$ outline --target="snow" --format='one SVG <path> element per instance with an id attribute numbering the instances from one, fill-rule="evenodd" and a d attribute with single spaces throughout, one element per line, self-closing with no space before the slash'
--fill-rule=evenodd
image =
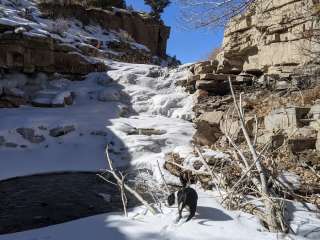
<path id="1" fill-rule="evenodd" d="M 5 235 L 0 235 L 0 240 L 62 240 L 69 239 L 86 240 L 90 239 L 101 240 L 109 239 L 116 240 L 137 240 L 143 239 L 162 240 L 166 239 L 183 240 L 195 239 L 208 240 L 216 239 L 223 240 L 274 240 L 278 239 L 291 240 L 291 239 L 302 240 L 307 238 L 267 232 L 259 223 L 257 219 L 251 215 L 235 211 L 227 211 L 220 206 L 212 192 L 209 191 L 205 192 L 198 189 L 199 197 L 197 212 L 195 218 L 186 223 L 184 222 L 188 212 L 183 213 L 184 218 L 177 223 L 177 208 L 162 207 L 163 214 L 152 215 L 143 207 L 139 207 L 130 210 L 127 218 L 120 213 L 103 214 L 49 227 L 11 234 Z M 309 236 L 309 239 L 319 239 L 319 235 L 311 232 L 319 226 L 319 221 L 314 214 L 308 214 L 310 224 L 302 225 L 304 226 L 308 225 L 309 229 L 305 228 L 297 231 Z M 295 224 L 300 224 L 304 221 L 300 215 L 294 218 Z M 108 200 L 109 196 L 103 196 Z"/>
<path id="2" fill-rule="evenodd" d="M 50 37 L 57 40 L 62 43 L 69 44 L 73 44 L 74 48 L 81 46 L 90 44 L 90 40 L 94 40 L 100 42 L 100 50 L 113 54 L 113 53 L 118 54 L 107 47 L 110 42 L 124 42 L 130 45 L 132 49 L 138 49 L 147 52 L 151 51 L 148 48 L 136 42 L 123 30 L 118 32 L 113 30 L 106 30 L 97 25 L 83 25 L 80 21 L 73 19 L 60 19 L 54 20 L 42 18 L 39 10 L 36 5 L 35 0 L 20 0 L 13 2 L 6 0 L 2 0 L 0 7 L 0 24 L 2 24 L 15 27 L 14 31 L 18 31 L 27 36 L 46 37 Z M 26 16 L 26 8 L 28 11 L 29 17 Z"/>
<path id="3" fill-rule="evenodd" d="M 2 179 L 39 173 L 62 171 L 96 171 L 105 167 L 105 158 L 104 153 L 106 144 L 111 144 L 113 161 L 119 166 L 135 165 L 147 167 L 156 170 L 157 160 L 162 160 L 165 152 L 172 150 L 176 145 L 189 145 L 194 131 L 191 122 L 170 116 L 169 112 L 163 112 L 164 115 L 154 114 L 154 109 L 161 108 L 161 104 L 151 105 L 157 95 L 170 96 L 178 95 L 178 100 L 185 101 L 181 96 L 190 97 L 180 89 L 163 87 L 163 82 L 170 82 L 169 86 L 173 86 L 170 81 L 174 81 L 175 72 L 170 73 L 169 77 L 149 78 L 151 83 L 147 84 L 145 75 L 156 66 L 148 65 L 125 64 L 111 61 L 107 64 L 114 69 L 106 74 L 89 74 L 85 80 L 72 82 L 65 79 L 59 79 L 49 82 L 47 89 L 39 92 L 38 97 L 35 101 L 44 103 L 61 102 L 73 91 L 75 98 L 75 103 L 65 108 L 36 108 L 27 106 L 17 109 L 4 109 L 0 111 L 0 136 L 4 137 L 7 142 L 13 142 L 24 147 L 10 148 L 0 147 L 1 165 L 6 166 L 0 169 L 0 179 Z M 44 136 L 46 140 L 42 143 L 32 144 L 21 137 L 15 130 L 20 127 L 31 128 L 39 130 L 39 134 Z M 118 126 L 126 124 L 135 128 L 154 128 L 158 130 L 164 130 L 165 134 L 148 136 L 142 135 L 129 135 Z M 59 126 L 66 126 L 69 125 L 75 126 L 76 131 L 55 139 L 49 135 L 49 130 Z M 123 84 L 118 80 L 124 72 L 132 76 L 137 80 L 132 84 Z M 136 113 L 130 117 L 121 117 L 129 108 L 133 108 Z M 97 136 L 91 133 L 95 131 L 105 131 L 107 136 Z M 146 105 L 147 109 L 139 110 L 140 105 Z M 178 106 L 173 110 L 178 110 Z"/>
<path id="4" fill-rule="evenodd" d="M 214 239 L 253 240 L 276 239 L 276 236 L 263 231 L 254 217 L 238 212 L 229 212 L 222 209 L 210 193 L 200 192 L 197 215 L 194 220 L 184 224 L 182 219 L 181 223 L 175 223 L 177 209 L 163 207 L 164 214 L 151 215 L 142 207 L 130 210 L 128 219 L 117 213 L 99 215 L 67 223 L 25 232 L 0 236 L 0 240 L 43 240 L 47 239 L 54 240 L 72 239 L 83 240 L 91 239 L 100 240 L 108 239 L 121 240 L 150 239 L 158 240 L 169 239 L 181 240 L 196 239 L 208 240 Z"/>

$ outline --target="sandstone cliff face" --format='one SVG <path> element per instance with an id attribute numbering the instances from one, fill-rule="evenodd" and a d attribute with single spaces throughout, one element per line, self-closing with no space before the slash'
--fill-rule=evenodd
<path id="1" fill-rule="evenodd" d="M 41 9 L 44 14 L 50 17 L 59 18 L 57 17 L 69 18 L 73 17 L 86 24 L 90 23 L 95 23 L 106 29 L 121 30 L 125 31 L 138 43 L 147 46 L 152 54 L 161 57 L 165 57 L 166 55 L 167 41 L 170 34 L 170 28 L 148 16 L 141 13 L 128 11 L 121 9 L 114 9 L 106 10 L 95 8 L 86 8 L 80 5 L 71 5 L 63 6 L 56 4 L 41 4 Z"/>
<path id="2" fill-rule="evenodd" d="M 225 31 L 223 45 L 223 51 L 218 57 L 220 64 L 219 68 L 221 72 L 231 72 L 229 71 L 238 72 L 245 71 L 253 73 L 285 74 L 292 73 L 297 66 L 313 62 L 315 57 L 320 57 L 314 54 L 320 51 L 319 39 L 314 39 L 314 33 L 320 30 L 320 25 L 317 20 L 319 12 L 317 1 L 307 0 L 266 0 L 258 2 L 257 6 L 241 16 L 236 17 L 230 21 Z"/>
<path id="3" fill-rule="evenodd" d="M 69 45 L 56 43 L 55 39 L 37 36 L 30 36 L 23 34 L 8 33 L 0 35 L 0 67 L 7 69 L 14 69 L 28 73 L 37 72 L 43 72 L 52 73 L 57 72 L 65 74 L 78 74 L 82 75 L 97 71 L 105 71 L 106 67 L 103 63 L 96 61 L 91 61 L 80 53 L 77 49 Z"/>

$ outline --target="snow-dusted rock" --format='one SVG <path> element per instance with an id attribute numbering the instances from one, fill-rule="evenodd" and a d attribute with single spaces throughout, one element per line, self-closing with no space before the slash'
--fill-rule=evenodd
<path id="1" fill-rule="evenodd" d="M 156 68 L 158 69 L 150 69 L 150 70 L 146 75 L 147 77 L 156 78 L 157 78 L 161 76 L 162 72 L 160 68 Z"/>
<path id="2" fill-rule="evenodd" d="M 24 91 L 20 89 L 16 88 L 4 88 L 3 91 L 5 95 L 19 97 L 25 97 L 26 95 Z"/>
<path id="3" fill-rule="evenodd" d="M 59 79 L 58 79 L 50 81 L 49 86 L 50 86 L 57 89 L 65 89 L 69 87 L 71 83 L 71 81 L 67 79 L 63 78 Z"/>
<path id="4" fill-rule="evenodd" d="M 4 146 L 8 148 L 14 148 L 18 147 L 18 144 L 11 142 L 6 142 Z"/>
<path id="5" fill-rule="evenodd" d="M 27 30 L 25 27 L 17 27 L 19 28 L 14 29 L 14 33 L 17 34 L 21 34 L 28 31 Z"/>
<path id="6" fill-rule="evenodd" d="M 119 101 L 121 97 L 121 96 L 120 92 L 116 89 L 112 88 L 106 88 L 98 93 L 98 100 L 101 101 L 105 102 L 108 101 Z"/>
<path id="7" fill-rule="evenodd" d="M 121 104 L 123 103 L 119 104 L 118 105 L 119 112 L 118 113 L 119 117 L 124 117 L 128 116 L 129 112 L 130 114 L 130 110 L 129 106 L 128 106 L 125 104 Z"/>
<path id="8" fill-rule="evenodd" d="M 5 138 L 2 136 L 0 136 L 0 146 L 4 145 L 5 143 Z"/>
<path id="9" fill-rule="evenodd" d="M 114 127 L 116 130 L 124 133 L 129 135 L 134 133 L 138 130 L 137 129 L 129 124 L 125 123 L 117 123 Z"/>
<path id="10" fill-rule="evenodd" d="M 59 92 L 53 91 L 47 90 L 49 91 L 40 91 L 35 97 L 32 101 L 32 104 L 37 107 L 63 107 L 66 105 L 72 105 L 73 103 L 73 96 L 72 92 L 68 91 Z"/>
<path id="11" fill-rule="evenodd" d="M 9 88 L 21 88 L 26 85 L 26 84 L 28 81 L 28 79 L 26 75 L 18 73 L 14 73 L 16 74 L 12 74 L 6 75 L 4 79 L 0 79 L 0 87 Z"/>
<path id="12" fill-rule="evenodd" d="M 73 101 L 73 96 L 71 92 L 70 91 L 66 91 L 58 94 L 53 98 L 51 102 L 52 106 L 57 107 L 64 107 L 66 105 L 72 105 Z"/>
<path id="13" fill-rule="evenodd" d="M 30 128 L 20 128 L 16 129 L 17 132 L 18 133 L 25 139 L 32 143 L 36 143 L 37 144 L 42 142 L 45 141 L 45 137 L 41 135 L 37 135 L 35 134 L 35 130 Z"/>
<path id="14" fill-rule="evenodd" d="M 51 100 L 53 99 L 46 96 L 38 96 L 34 98 L 31 103 L 32 103 L 33 106 L 40 107 L 51 107 Z"/>
<path id="15" fill-rule="evenodd" d="M 58 137 L 66 135 L 71 132 L 75 131 L 75 127 L 72 125 L 68 126 L 58 127 L 50 130 L 49 135 L 53 137 Z"/>
<path id="16" fill-rule="evenodd" d="M 96 131 L 92 131 L 90 134 L 94 136 L 100 136 L 105 137 L 109 134 L 105 131 L 99 130 L 94 130 Z"/>

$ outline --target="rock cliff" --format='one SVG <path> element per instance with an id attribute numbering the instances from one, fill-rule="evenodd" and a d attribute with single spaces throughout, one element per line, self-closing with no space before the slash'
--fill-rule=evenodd
<path id="1" fill-rule="evenodd" d="M 315 58 L 319 58 L 319 54 L 320 48 L 318 36 L 320 25 L 318 20 L 319 12 L 317 1 L 307 0 L 273 0 L 261 1 L 259 0 L 255 6 L 244 14 L 233 18 L 228 25 L 225 31 L 223 44 L 222 46 L 223 52 L 219 54 L 218 59 L 220 62 L 219 70 L 224 73 L 244 71 L 255 74 L 267 73 L 272 74 L 281 74 L 285 76 L 292 72 L 299 66 L 306 64 L 315 62 Z"/>
<path id="2" fill-rule="evenodd" d="M 96 8 L 86 8 L 81 5 L 72 5 L 62 6 L 58 4 L 41 4 L 40 6 L 45 16 L 56 18 L 75 18 L 86 24 L 91 23 L 98 24 L 105 29 L 121 30 L 125 31 L 138 43 L 148 47 L 152 54 L 156 56 L 162 57 L 166 56 L 167 41 L 170 34 L 170 28 L 166 26 L 161 22 L 157 21 L 146 14 L 122 9 L 111 8 L 107 10 Z"/>

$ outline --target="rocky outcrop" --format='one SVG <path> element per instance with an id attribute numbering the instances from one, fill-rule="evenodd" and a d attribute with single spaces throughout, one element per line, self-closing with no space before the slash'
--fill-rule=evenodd
<path id="1" fill-rule="evenodd" d="M 218 72 L 223 73 L 232 73 L 244 71 L 258 75 L 263 73 L 274 74 L 279 74 L 284 77 L 288 77 L 297 67 L 315 61 L 314 57 L 319 57 L 320 43 L 316 36 L 320 29 L 320 25 L 316 17 L 319 12 L 317 1 L 305 0 L 264 0 L 259 2 L 256 7 L 248 10 L 245 14 L 236 17 L 232 19 L 225 30 L 223 43 L 222 47 L 223 51 L 218 55 L 217 60 L 219 60 Z"/>
<path id="2" fill-rule="evenodd" d="M 86 8 L 80 5 L 76 5 L 61 6 L 57 4 L 41 4 L 40 7 L 43 13 L 43 15 L 54 18 L 75 18 L 88 25 L 90 22 L 98 24 L 106 29 L 121 30 L 126 31 L 136 42 L 145 46 L 149 49 L 154 56 L 165 57 L 166 53 L 167 41 L 170 34 L 170 28 L 166 26 L 161 22 L 155 20 L 148 15 L 142 13 L 120 9 L 116 9 L 110 8 L 109 10 L 105 10 L 96 8 Z"/>
<path id="3" fill-rule="evenodd" d="M 18 34 L 14 33 L 8 33 L 0 34 L 0 67 L 5 69 L 21 71 L 28 73 L 38 72 L 72 74 L 83 75 L 97 71 L 104 71 L 108 68 L 104 64 L 84 56 L 75 48 L 69 45 L 64 44 L 60 44 L 53 38 L 27 34 Z"/>

